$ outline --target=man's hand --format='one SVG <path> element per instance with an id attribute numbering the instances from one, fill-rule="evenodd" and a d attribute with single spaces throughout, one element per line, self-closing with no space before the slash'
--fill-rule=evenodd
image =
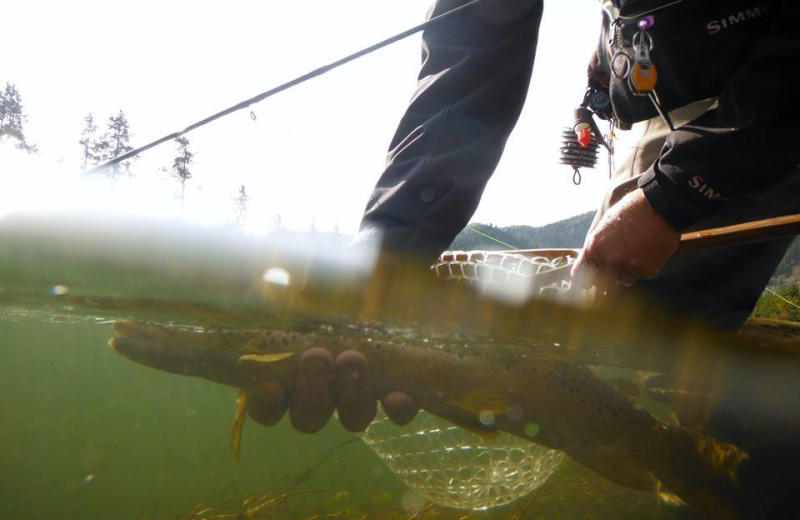
<path id="1" fill-rule="evenodd" d="M 571 270 L 573 275 L 592 268 L 625 285 L 630 285 L 639 279 L 652 276 L 659 272 L 677 249 L 681 234 L 668 225 L 652 208 L 641 189 L 636 189 L 626 195 L 608 210 L 599 224 L 587 238 L 584 249 Z"/>
<path id="2" fill-rule="evenodd" d="M 376 399 L 381 398 L 384 411 L 391 420 L 399 424 L 408 424 L 419 410 L 413 398 L 405 392 L 393 391 L 384 396 L 374 396 L 368 360 L 363 354 L 353 350 L 343 351 L 335 359 L 327 349 L 311 348 L 301 355 L 294 388 L 288 389 L 273 381 L 264 381 L 248 392 L 248 415 L 257 422 L 267 426 L 277 424 L 288 408 L 292 425 L 298 431 L 312 433 L 320 430 L 329 420 L 335 408 L 342 426 L 351 431 L 363 431 L 374 418 L 376 413 Z"/>

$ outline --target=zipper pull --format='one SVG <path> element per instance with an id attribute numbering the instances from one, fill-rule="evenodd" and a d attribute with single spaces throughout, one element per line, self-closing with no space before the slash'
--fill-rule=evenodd
<path id="1" fill-rule="evenodd" d="M 646 96 L 655 89 L 658 78 L 657 69 L 650 57 L 650 52 L 653 47 L 653 39 L 647 31 L 654 24 L 654 17 L 651 15 L 642 18 L 638 23 L 639 31 L 635 33 L 632 39 L 632 43 L 634 51 L 633 61 L 628 79 L 629 86 L 633 94 L 639 96 Z"/>

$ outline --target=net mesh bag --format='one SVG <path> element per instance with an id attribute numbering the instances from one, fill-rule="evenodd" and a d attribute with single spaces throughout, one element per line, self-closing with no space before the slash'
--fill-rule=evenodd
<path id="1" fill-rule="evenodd" d="M 421 410 L 411 425 L 398 426 L 381 414 L 360 436 L 385 461 L 388 466 L 404 483 L 430 501 L 443 506 L 465 509 L 482 510 L 506 504 L 527 495 L 542 485 L 555 472 L 563 458 L 563 453 L 505 433 L 494 439 L 487 439 L 460 428 L 445 420 Z M 472 281 L 502 285 L 524 280 L 571 264 L 577 256 L 572 250 L 554 250 L 543 252 L 495 252 L 481 251 L 444 253 L 432 267 L 437 277 L 450 280 Z M 569 282 L 564 280 L 549 280 L 537 290 L 557 296 L 569 289 Z"/>
<path id="2" fill-rule="evenodd" d="M 525 284 L 533 289 L 531 296 L 546 296 L 559 298 L 571 288 L 567 267 L 573 264 L 577 256 L 577 251 L 570 249 L 491 251 L 457 251 L 445 252 L 432 267 L 437 277 L 441 279 L 472 282 L 500 286 L 516 284 Z M 545 280 L 540 283 L 528 283 L 540 280 Z M 548 272 L 559 276 L 547 276 Z"/>
<path id="3" fill-rule="evenodd" d="M 505 433 L 494 439 L 483 438 L 424 411 L 420 412 L 411 424 L 400 427 L 381 414 L 361 435 L 365 442 L 385 461 L 388 466 L 406 485 L 420 493 L 424 498 L 439 505 L 461 509 L 482 510 L 506 504 L 527 495 L 545 483 L 561 462 L 563 453 Z"/>

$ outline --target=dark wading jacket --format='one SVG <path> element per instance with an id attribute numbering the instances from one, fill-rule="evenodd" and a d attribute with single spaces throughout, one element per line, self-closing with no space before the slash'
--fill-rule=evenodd
<path id="1" fill-rule="evenodd" d="M 636 22 L 643 14 L 652 13 L 656 22 L 649 31 L 654 44 L 651 55 L 660 75 L 656 89 L 665 110 L 671 110 L 701 99 L 718 97 L 717 107 L 669 135 L 659 159 L 639 181 L 651 205 L 677 230 L 684 230 L 696 222 L 729 211 L 737 213 L 765 191 L 788 182 L 799 174 L 800 143 L 791 137 L 800 121 L 800 83 L 787 75 L 793 63 L 800 64 L 800 19 L 792 16 L 780 1 L 752 0 L 700 1 L 619 0 L 615 20 L 605 11 L 601 44 L 603 68 L 607 71 L 620 67 L 620 60 L 611 61 L 616 49 L 634 55 L 629 43 L 637 30 Z M 606 75 L 615 115 L 622 125 L 658 116 L 654 106 L 648 98 L 633 95 L 626 80 L 613 73 Z M 619 48 L 610 42 L 616 27 L 621 34 Z"/>
<path id="2" fill-rule="evenodd" d="M 631 53 L 630 40 L 640 17 L 652 13 L 656 20 L 650 31 L 654 44 L 651 56 L 659 71 L 657 90 L 666 111 L 699 100 L 716 96 L 718 106 L 670 135 L 659 158 L 639 181 L 654 209 L 679 231 L 697 223 L 714 224 L 771 216 L 800 209 L 800 83 L 794 79 L 800 59 L 800 22 L 794 0 L 607 0 L 599 50 L 590 67 L 590 83 L 609 90 L 616 118 L 625 125 L 657 115 L 649 99 L 632 95 L 625 81 L 608 73 L 614 49 L 609 39 L 613 27 L 620 29 L 622 49 Z M 432 258 L 445 249 L 471 218 L 523 106 L 531 76 L 542 9 L 541 0 L 488 0 L 427 30 L 423 35 L 423 61 L 417 90 L 391 141 L 386 168 L 367 203 L 359 238 L 366 240 L 379 235 L 384 246 Z M 656 292 L 672 292 L 664 298 L 686 308 L 736 310 L 734 324 L 744 320 L 787 246 L 784 241 L 767 246 L 727 248 L 719 255 L 694 260 L 691 268 L 672 274 Z M 437 15 L 463 3 L 467 0 L 436 0 L 430 14 Z M 739 265 L 750 279 L 719 269 L 720 263 Z M 738 284 L 721 293 L 719 288 L 735 275 Z"/>

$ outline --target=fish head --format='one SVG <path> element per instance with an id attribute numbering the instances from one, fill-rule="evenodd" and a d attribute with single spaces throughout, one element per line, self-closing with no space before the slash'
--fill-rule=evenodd
<path id="1" fill-rule="evenodd" d="M 199 328 L 170 326 L 149 322 L 129 320 L 121 320 L 114 323 L 113 329 L 116 336 L 108 342 L 114 350 L 124 357 L 139 364 L 176 374 L 205 378 L 219 383 L 233 385 L 242 380 L 240 357 L 248 354 L 246 342 L 236 340 L 236 338 L 212 334 Z"/>

